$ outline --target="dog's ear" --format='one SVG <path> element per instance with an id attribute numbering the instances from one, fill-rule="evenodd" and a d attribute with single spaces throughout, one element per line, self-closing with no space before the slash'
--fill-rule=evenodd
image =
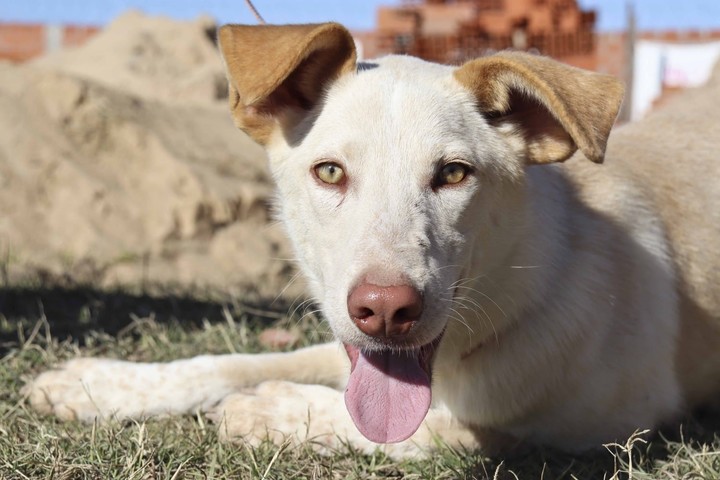
<path id="1" fill-rule="evenodd" d="M 481 112 L 498 125 L 509 125 L 515 128 L 525 141 L 527 162 L 533 164 L 551 163 L 566 160 L 579 148 L 589 160 L 600 164 L 603 160 L 608 136 L 616 118 L 623 96 L 623 86 L 619 81 L 610 76 L 590 72 L 571 67 L 545 57 L 516 52 L 504 52 L 496 55 L 469 61 L 455 71 L 455 79 L 475 94 Z"/>
<path id="2" fill-rule="evenodd" d="M 356 52 L 353 38 L 343 26 L 335 23 L 324 24 L 275 26 L 271 25 L 248 26 L 240 25 L 226 25 L 220 28 L 218 36 L 220 48 L 228 74 L 230 107 L 236 124 L 260 144 L 265 144 L 276 127 L 289 128 L 320 101 L 327 84 L 342 74 L 355 70 Z"/>

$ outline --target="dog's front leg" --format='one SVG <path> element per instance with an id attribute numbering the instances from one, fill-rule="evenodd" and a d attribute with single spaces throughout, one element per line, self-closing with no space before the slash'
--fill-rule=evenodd
<path id="1" fill-rule="evenodd" d="M 432 408 L 418 431 L 407 440 L 394 444 L 380 445 L 367 440 L 356 428 L 345 406 L 342 392 L 320 385 L 306 385 L 283 381 L 270 381 L 260 384 L 257 388 L 230 395 L 208 413 L 209 418 L 218 423 L 221 438 L 228 440 L 246 442 L 256 446 L 263 441 L 269 440 L 277 444 L 310 442 L 316 450 L 328 453 L 347 445 L 355 450 L 368 454 L 378 449 L 383 450 L 394 459 L 424 456 L 441 447 L 476 449 L 478 446 L 474 435 L 453 419 L 449 411 L 443 408 Z"/>
<path id="2" fill-rule="evenodd" d="M 63 419 L 88 421 L 118 418 L 143 418 L 161 415 L 186 413 L 209 408 L 231 393 L 270 380 L 287 380 L 300 383 L 320 384 L 338 388 L 343 386 L 349 371 L 347 356 L 339 344 L 322 344 L 287 353 L 210 355 L 164 363 L 137 363 L 107 359 L 81 358 L 68 361 L 57 368 L 43 373 L 23 388 L 33 408 L 41 412 L 55 415 Z"/>

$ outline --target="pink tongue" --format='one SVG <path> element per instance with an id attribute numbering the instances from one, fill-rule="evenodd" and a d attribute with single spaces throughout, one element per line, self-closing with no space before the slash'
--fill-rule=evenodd
<path id="1" fill-rule="evenodd" d="M 365 437 L 376 443 L 393 443 L 403 441 L 412 435 L 419 427 L 426 415 L 431 403 L 430 381 L 428 375 L 421 367 L 416 355 L 412 355 L 406 352 L 399 353 L 381 352 L 359 352 L 344 395 L 346 406 L 356 426 Z"/>

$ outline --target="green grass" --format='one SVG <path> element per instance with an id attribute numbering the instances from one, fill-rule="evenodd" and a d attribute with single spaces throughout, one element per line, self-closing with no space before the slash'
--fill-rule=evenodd
<path id="1" fill-rule="evenodd" d="M 0 479 L 227 479 L 250 478 L 285 479 L 291 478 L 346 479 L 396 478 L 425 479 L 720 479 L 720 415 L 700 414 L 686 420 L 683 425 L 670 427 L 647 442 L 639 438 L 585 455 L 576 456 L 540 449 L 519 458 L 487 458 L 478 453 L 442 450 L 428 460 L 397 463 L 380 453 L 367 457 L 344 447 L 331 456 L 319 456 L 309 446 L 291 447 L 266 444 L 258 448 L 219 442 L 215 427 L 199 415 L 150 421 L 87 425 L 39 416 L 25 405 L 19 389 L 30 377 L 68 358 L 79 356 L 107 356 L 141 361 L 170 360 L 203 353 L 252 352 L 263 351 L 256 339 L 258 331 L 270 326 L 300 326 L 303 345 L 327 339 L 327 329 L 315 316 L 287 315 L 289 305 L 247 305 L 234 298 L 204 300 L 170 294 L 152 296 L 122 292 L 99 292 L 85 288 L 44 288 L 22 289 L 0 289 Z"/>

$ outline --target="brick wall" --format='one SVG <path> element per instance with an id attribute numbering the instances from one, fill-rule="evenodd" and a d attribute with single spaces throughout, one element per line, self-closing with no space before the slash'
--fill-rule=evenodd
<path id="1" fill-rule="evenodd" d="M 594 11 L 581 9 L 575 0 L 452 0 L 405 0 L 400 7 L 380 7 L 377 14 L 377 51 L 387 53 L 408 53 L 433 61 L 452 64 L 493 51 L 509 48 L 536 51 L 584 68 L 594 68 L 595 42 L 594 28 L 596 16 Z"/>
<path id="2" fill-rule="evenodd" d="M 69 47 L 78 46 L 84 44 L 89 39 L 99 32 L 99 28 L 94 26 L 87 26 L 67 25 L 63 27 L 63 47 Z"/>
<path id="3" fill-rule="evenodd" d="M 48 50 L 48 31 L 52 28 L 60 28 L 60 47 L 68 47 L 81 45 L 98 32 L 100 28 L 92 26 L 84 26 L 66 25 L 54 27 L 38 24 L 0 23 L 0 60 L 8 60 L 14 62 L 22 62 L 41 55 Z"/>
<path id="4" fill-rule="evenodd" d="M 4 59 L 16 62 L 25 60 L 42 54 L 45 49 L 45 31 L 43 25 L 0 24 L 0 59 Z"/>

